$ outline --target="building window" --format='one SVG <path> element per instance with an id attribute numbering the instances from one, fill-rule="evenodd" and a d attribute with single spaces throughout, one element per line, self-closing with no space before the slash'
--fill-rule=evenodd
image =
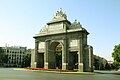
<path id="1" fill-rule="evenodd" d="M 7 50 L 7 53 L 9 53 L 9 50 Z"/>

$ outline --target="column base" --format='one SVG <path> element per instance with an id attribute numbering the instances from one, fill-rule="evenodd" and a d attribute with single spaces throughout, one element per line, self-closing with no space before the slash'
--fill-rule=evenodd
<path id="1" fill-rule="evenodd" d="M 62 63 L 62 70 L 67 70 L 67 63 Z"/>
<path id="2" fill-rule="evenodd" d="M 31 65 L 32 68 L 37 68 L 37 62 L 32 62 Z"/>
<path id="3" fill-rule="evenodd" d="M 83 72 L 83 63 L 79 63 L 78 66 L 78 70 L 79 72 Z"/>
<path id="4" fill-rule="evenodd" d="M 44 68 L 47 69 L 48 69 L 48 62 L 45 62 L 44 64 Z"/>

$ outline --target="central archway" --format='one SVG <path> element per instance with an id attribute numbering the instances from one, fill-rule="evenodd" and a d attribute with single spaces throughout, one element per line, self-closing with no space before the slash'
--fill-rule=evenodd
<path id="1" fill-rule="evenodd" d="M 62 47 L 60 43 L 56 48 L 55 52 L 56 56 L 56 68 L 61 69 L 62 69 Z"/>
<path id="2" fill-rule="evenodd" d="M 48 60 L 48 68 L 55 69 L 62 69 L 62 44 L 59 42 L 52 42 L 50 45 L 49 53 Z"/>

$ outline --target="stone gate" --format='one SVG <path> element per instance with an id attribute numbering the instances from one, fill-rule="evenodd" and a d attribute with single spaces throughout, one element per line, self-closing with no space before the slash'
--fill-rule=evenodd
<path id="1" fill-rule="evenodd" d="M 33 54 L 32 53 L 31 63 L 31 67 L 38 68 L 44 68 L 55 69 L 59 69 L 57 68 L 64 70 L 77 70 L 82 72 L 83 71 L 93 71 L 93 50 L 92 46 L 88 45 L 87 44 L 87 35 L 89 34 L 85 28 L 83 28 L 81 24 L 76 19 L 72 24 L 71 22 L 67 20 L 67 16 L 60 8 L 54 15 L 53 19 L 49 22 L 47 24 L 39 33 L 34 36 L 35 42 L 35 50 Z"/>

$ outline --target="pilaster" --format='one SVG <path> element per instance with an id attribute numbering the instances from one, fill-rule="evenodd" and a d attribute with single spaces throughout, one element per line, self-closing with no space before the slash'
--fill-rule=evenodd
<path id="1" fill-rule="evenodd" d="M 35 58 L 33 59 L 35 59 L 33 63 L 35 68 L 37 68 L 38 56 L 38 50 L 39 40 L 35 39 L 35 51 L 34 49 Z"/>
<path id="2" fill-rule="evenodd" d="M 63 42 L 62 53 L 62 69 L 65 70 L 69 69 L 69 42 L 67 38 L 65 38 L 64 40 L 63 38 Z"/>
<path id="3" fill-rule="evenodd" d="M 49 52 L 50 40 L 46 40 L 45 43 L 45 47 L 44 60 L 44 68 L 48 68 L 48 56 Z"/>
<path id="4" fill-rule="evenodd" d="M 79 37 L 78 42 L 78 71 L 83 72 L 83 38 L 81 37 Z"/>
<path id="5" fill-rule="evenodd" d="M 93 47 L 89 45 L 88 46 L 89 58 L 89 71 L 92 72 L 93 72 Z"/>

